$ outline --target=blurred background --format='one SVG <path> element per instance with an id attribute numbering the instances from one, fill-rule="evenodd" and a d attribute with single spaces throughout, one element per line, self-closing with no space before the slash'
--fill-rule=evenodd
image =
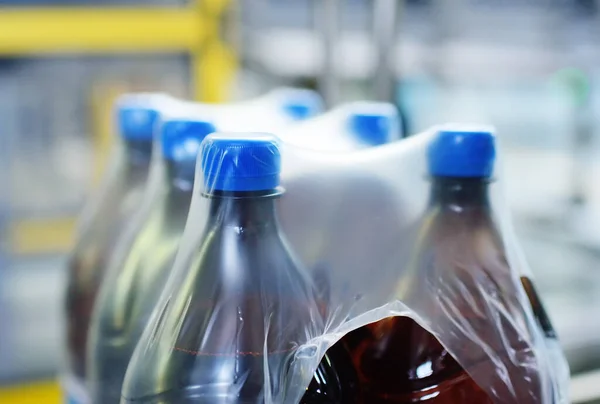
<path id="1" fill-rule="evenodd" d="M 66 276 L 65 257 L 72 244 L 74 225 L 82 204 L 103 170 L 111 143 L 111 105 L 116 95 L 128 91 L 165 91 L 177 96 L 212 102 L 249 97 L 282 84 L 318 88 L 329 105 L 353 99 L 372 99 L 395 102 L 401 113 L 404 132 L 409 135 L 446 121 L 491 122 L 497 129 L 502 150 L 503 180 L 518 235 L 571 366 L 574 402 L 594 402 L 599 399 L 600 339 L 600 0 L 198 0 L 191 3 L 173 0 L 0 0 L 0 287 L 0 403 L 59 403 L 56 375 L 62 360 L 62 306 Z"/>

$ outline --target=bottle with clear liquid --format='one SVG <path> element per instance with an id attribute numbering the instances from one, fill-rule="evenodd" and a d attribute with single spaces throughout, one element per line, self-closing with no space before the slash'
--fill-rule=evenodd
<path id="1" fill-rule="evenodd" d="M 135 222 L 141 225 L 129 236 L 121 238 L 124 254 L 118 254 L 109 267 L 95 306 L 88 341 L 88 377 L 93 403 L 118 403 L 125 374 L 130 358 L 160 294 L 171 268 L 186 221 L 192 197 L 196 159 L 201 143 L 205 136 L 215 131 L 215 127 L 211 123 L 201 119 L 179 118 L 166 120 L 160 124 L 161 169 L 152 171 L 149 182 L 152 189 L 150 205 Z"/>
<path id="2" fill-rule="evenodd" d="M 468 327 L 497 356 L 509 350 L 515 358 L 504 357 L 502 369 L 479 349 L 473 349 L 473 342 L 461 355 L 462 363 L 473 373 L 467 373 L 439 341 L 415 321 L 407 317 L 390 317 L 351 332 L 342 339 L 351 352 L 360 381 L 361 399 L 364 403 L 406 404 L 419 402 L 435 404 L 543 403 L 535 355 L 511 318 L 512 314 L 496 314 L 482 296 L 495 296 L 508 313 L 513 301 L 518 301 L 511 286 L 512 278 L 502 241 L 494 223 L 488 193 L 495 155 L 494 135 L 485 131 L 448 131 L 439 133 L 428 149 L 428 165 L 432 183 L 430 203 L 415 251 L 416 271 L 428 271 L 421 276 L 426 286 L 412 285 L 421 293 L 443 295 L 440 299 L 452 297 L 452 302 L 444 306 L 453 311 L 448 316 L 455 317 L 455 323 L 447 317 L 440 317 L 441 324 L 457 336 Z M 474 379 L 496 381 L 484 391 Z M 490 397 L 485 391 L 495 391 L 496 397 Z M 503 376 L 493 378 L 494 372 L 501 372 Z"/>
<path id="3" fill-rule="evenodd" d="M 152 151 L 153 129 L 159 115 L 158 108 L 169 99 L 160 94 L 137 94 L 123 96 L 118 101 L 116 107 L 116 121 L 120 139 L 117 148 L 97 196 L 85 209 L 80 220 L 76 243 L 68 263 L 68 283 L 66 297 L 67 374 L 63 383 L 70 402 L 88 402 L 87 392 L 83 384 L 86 367 L 85 361 L 87 336 L 92 309 L 106 266 L 106 259 L 115 247 L 115 241 L 123 228 L 123 223 L 139 206 L 147 179 Z"/>
<path id="4" fill-rule="evenodd" d="M 184 271 L 170 288 L 171 293 L 157 308 L 135 351 L 127 371 L 122 393 L 122 403 L 158 403 L 254 404 L 286 402 L 286 377 L 291 360 L 297 348 L 322 331 L 322 320 L 310 277 L 298 264 L 288 247 L 278 223 L 275 201 L 283 192 L 279 185 L 281 158 L 277 143 L 271 135 L 211 135 L 204 139 L 201 162 L 205 187 L 201 191 L 207 205 L 208 217 L 201 240 L 190 256 L 182 261 Z M 305 403 L 346 403 L 341 397 L 348 392 L 341 387 L 345 383 L 353 387 L 351 366 L 342 373 L 322 368 L 320 374 L 336 374 L 338 391 L 332 383 L 322 395 L 309 396 Z"/>

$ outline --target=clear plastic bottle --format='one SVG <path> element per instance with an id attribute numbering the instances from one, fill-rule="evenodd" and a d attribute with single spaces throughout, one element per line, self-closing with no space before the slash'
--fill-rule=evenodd
<path id="1" fill-rule="evenodd" d="M 179 118 L 161 121 L 159 132 L 161 160 L 159 166 L 154 168 L 149 179 L 149 191 L 139 214 L 129 234 L 119 239 L 121 252 L 112 259 L 94 309 L 89 337 L 88 377 L 93 403 L 119 403 L 123 379 L 131 356 L 170 272 L 186 221 L 192 197 L 196 159 L 204 136 L 216 131 L 212 123 L 201 119 Z"/>
<path id="2" fill-rule="evenodd" d="M 122 96 L 117 102 L 116 113 L 120 142 L 99 194 L 86 209 L 82 215 L 76 245 L 69 262 L 69 276 L 66 301 L 68 368 L 63 382 L 68 397 L 75 402 L 89 402 L 89 396 L 83 382 L 87 366 L 86 359 L 88 332 L 91 314 L 99 287 L 102 282 L 110 260 L 115 256 L 123 253 L 124 247 L 118 245 L 122 234 L 136 232 L 132 217 L 139 211 L 148 176 L 152 150 L 153 131 L 160 114 L 184 114 L 210 116 L 215 125 L 235 129 L 253 127 L 259 130 L 278 130 L 320 112 L 322 105 L 317 94 L 309 90 L 281 88 L 251 100 L 226 104 L 200 104 L 176 100 L 161 94 L 135 94 Z"/>
<path id="3" fill-rule="evenodd" d="M 495 225 L 488 195 L 495 155 L 494 136 L 488 131 L 448 130 L 439 132 L 428 151 L 429 172 L 432 182 L 429 207 L 414 250 L 414 261 L 411 265 L 416 271 L 427 271 L 419 278 L 427 284 L 412 286 L 414 293 L 431 293 L 433 301 L 437 290 L 448 301 L 440 304 L 452 312 L 439 316 L 439 324 L 450 336 L 467 332 L 473 338 L 482 338 L 480 345 L 493 352 L 512 352 L 513 357 L 503 360 L 501 366 L 493 361 L 478 347 L 461 353 L 461 365 L 435 337 L 409 317 L 390 317 L 351 332 L 343 338 L 351 350 L 360 381 L 362 403 L 402 404 L 424 402 L 433 404 L 544 403 L 535 353 L 531 351 L 520 330 L 509 315 L 496 317 L 488 310 L 491 303 L 482 301 L 483 296 L 495 296 L 497 305 L 510 308 L 510 301 L 518 301 L 517 297 L 508 295 L 512 279 L 503 244 Z M 473 380 L 499 380 L 491 376 L 502 371 L 504 384 L 486 386 L 486 392 Z M 485 288 L 485 295 L 479 294 L 479 288 Z M 496 397 L 487 395 L 492 390 Z"/>
<path id="4" fill-rule="evenodd" d="M 88 402 L 89 398 L 83 383 L 86 367 L 85 363 L 87 336 L 92 309 L 106 266 L 106 259 L 114 249 L 117 237 L 123 230 L 126 219 L 139 207 L 148 174 L 151 157 L 154 126 L 159 116 L 159 109 L 171 100 L 167 96 L 159 94 L 137 94 L 123 96 L 116 102 L 115 117 L 119 138 L 106 175 L 97 194 L 85 208 L 80 221 L 75 246 L 68 263 L 68 282 L 66 298 L 67 348 L 67 372 L 63 380 L 69 402 Z"/>
<path id="5" fill-rule="evenodd" d="M 278 186 L 281 160 L 277 143 L 271 135 L 210 135 L 203 143 L 202 163 L 204 190 L 199 190 L 205 199 L 208 217 L 202 237 L 189 256 L 179 261 L 182 270 L 161 300 L 136 349 L 128 368 L 122 394 L 122 403 L 166 403 L 254 404 L 287 402 L 285 395 L 290 361 L 298 347 L 306 344 L 311 337 L 322 332 L 322 321 L 311 278 L 298 264 L 279 229 L 275 201 L 284 191 Z M 347 380 L 351 384 L 351 376 L 323 368 L 321 374 L 335 373 L 340 387 Z M 337 397 L 330 401 L 309 401 L 305 403 L 332 402 L 345 402 Z M 340 389 L 332 394 L 347 394 Z"/>

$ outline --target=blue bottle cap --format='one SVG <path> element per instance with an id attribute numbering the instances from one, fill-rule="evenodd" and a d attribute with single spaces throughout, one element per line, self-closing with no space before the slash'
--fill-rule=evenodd
<path id="1" fill-rule="evenodd" d="M 295 120 L 304 120 L 318 115 L 323 109 L 323 102 L 320 96 L 315 92 L 310 90 L 290 89 L 283 93 L 282 94 L 282 105 L 283 109 L 288 116 Z"/>
<path id="2" fill-rule="evenodd" d="M 455 177 L 488 177 L 492 176 L 495 157 L 495 137 L 492 131 L 483 129 L 446 129 L 438 132 L 428 149 L 428 167 L 430 175 L 434 176 Z"/>
<path id="3" fill-rule="evenodd" d="M 189 118 L 180 118 L 176 119 L 169 119 L 162 123 L 161 132 L 161 139 L 163 158 L 167 160 L 181 161 L 184 160 L 196 160 L 199 151 L 201 143 L 206 136 L 216 131 L 215 127 L 212 123 L 205 120 Z"/>
<path id="4" fill-rule="evenodd" d="M 268 134 L 245 134 L 213 134 L 206 137 L 202 144 L 202 157 L 201 161 L 206 191 L 257 191 L 274 189 L 279 186 L 279 176 L 281 168 L 281 158 L 277 138 Z"/>
<path id="5" fill-rule="evenodd" d="M 389 114 L 372 112 L 374 113 L 352 113 L 349 117 L 349 123 L 350 131 L 362 142 L 371 146 L 376 146 L 388 143 L 394 140 L 393 135 L 397 129 L 398 123 L 397 116 Z"/>
<path id="6" fill-rule="evenodd" d="M 121 136 L 124 140 L 152 141 L 154 128 L 159 116 L 157 109 L 146 106 L 120 106 L 117 111 L 117 115 L 118 129 Z"/>
<path id="7" fill-rule="evenodd" d="M 160 116 L 160 109 L 174 100 L 165 94 L 159 93 L 133 93 L 120 96 L 116 102 L 115 114 L 117 129 L 123 139 L 137 141 L 145 141 L 152 142 L 154 135 L 155 126 Z"/>

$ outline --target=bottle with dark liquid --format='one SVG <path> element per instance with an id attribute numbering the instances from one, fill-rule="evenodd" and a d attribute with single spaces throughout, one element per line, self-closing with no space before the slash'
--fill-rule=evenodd
<path id="1" fill-rule="evenodd" d="M 515 284 L 505 256 L 503 245 L 492 218 L 488 192 L 495 154 L 494 135 L 485 131 L 441 131 L 428 149 L 429 171 L 432 183 L 430 203 L 415 251 L 414 269 L 419 273 L 410 293 L 420 293 L 419 301 L 428 301 L 433 329 L 453 338 L 454 353 L 460 358 L 460 364 L 434 336 L 409 317 L 390 317 L 358 329 L 346 335 L 343 340 L 350 349 L 359 378 L 362 402 L 372 404 L 384 403 L 403 404 L 422 402 L 432 404 L 543 403 L 543 399 L 535 354 L 523 323 L 523 314 L 517 306 L 519 285 Z"/>
<path id="2" fill-rule="evenodd" d="M 111 264 L 100 291 L 95 308 L 89 335 L 88 377 L 93 403 L 119 403 L 122 385 L 129 361 L 163 287 L 172 266 L 181 236 L 183 232 L 192 198 L 196 160 L 200 145 L 205 136 L 216 130 L 210 122 L 192 118 L 165 119 L 160 125 L 161 170 L 153 169 L 149 180 L 156 191 L 145 196 L 151 197 L 150 208 L 143 210 L 140 217 L 136 218 L 135 229 L 120 239 L 124 254 L 117 254 Z"/>
<path id="3" fill-rule="evenodd" d="M 278 186 L 281 160 L 277 143 L 271 135 L 211 135 L 204 139 L 201 162 L 205 187 L 202 191 L 208 205 L 208 218 L 198 247 L 182 263 L 186 273 L 181 273 L 170 289 L 171 293 L 155 311 L 153 320 L 144 333 L 135 351 L 127 371 L 122 393 L 122 403 L 202 404 L 253 404 L 297 402 L 300 397 L 291 400 L 286 394 L 290 362 L 298 348 L 322 331 L 322 321 L 311 280 L 294 259 L 280 230 L 276 214 L 275 201 L 284 191 Z M 343 403 L 344 384 L 353 386 L 352 381 L 345 382 L 352 371 L 351 367 L 338 374 L 334 369 L 321 367 L 317 373 L 329 379 L 313 383 L 310 388 L 322 388 L 322 392 L 307 391 L 305 403 Z"/>
<path id="4" fill-rule="evenodd" d="M 152 151 L 153 129 L 158 116 L 158 108 L 167 100 L 166 96 L 154 94 L 139 94 L 122 97 L 117 104 L 116 119 L 120 139 L 118 153 L 114 156 L 98 195 L 83 213 L 78 231 L 77 241 L 68 264 L 68 283 L 66 296 L 67 350 L 68 357 L 67 372 L 64 383 L 68 399 L 76 403 L 89 401 L 84 387 L 86 346 L 89 324 L 93 305 L 106 268 L 106 258 L 114 250 L 117 237 L 122 231 L 127 220 L 139 205 L 148 174 Z"/>

